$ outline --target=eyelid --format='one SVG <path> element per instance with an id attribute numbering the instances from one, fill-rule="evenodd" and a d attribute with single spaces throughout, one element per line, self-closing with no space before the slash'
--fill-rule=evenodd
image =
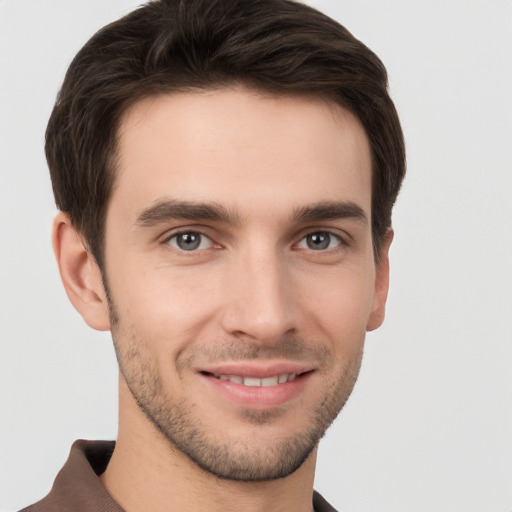
<path id="1" fill-rule="evenodd" d="M 208 234 L 206 229 L 201 226 L 187 225 L 181 225 L 168 229 L 158 237 L 161 241 L 161 242 L 165 243 L 173 237 L 177 236 L 181 234 L 185 234 L 190 233 L 199 234 L 212 240 L 212 236 Z"/>
<path id="2" fill-rule="evenodd" d="M 339 229 L 334 228 L 330 227 L 315 227 L 311 228 L 308 228 L 301 233 L 298 241 L 294 245 L 296 246 L 303 241 L 309 236 L 322 233 L 328 234 L 332 237 L 336 238 L 339 242 L 338 246 L 334 248 L 324 250 L 324 252 L 328 250 L 334 250 L 340 247 L 346 247 L 350 245 L 354 240 L 352 236 L 348 233 Z"/>
<path id="3" fill-rule="evenodd" d="M 347 245 L 341 236 L 329 230 L 313 230 L 303 235 L 297 243 L 296 247 L 301 250 L 311 251 L 320 253 L 323 252 L 330 252 L 338 250 L 343 247 Z M 333 247 L 328 247 L 324 249 L 315 249 L 307 246 L 307 238 L 316 234 L 327 234 L 330 238 L 329 245 L 334 241 L 338 243 Z M 305 245 L 304 247 L 300 247 L 301 243 Z"/>
<path id="4" fill-rule="evenodd" d="M 220 248 L 220 244 L 215 241 L 212 236 L 206 233 L 202 228 L 193 226 L 180 226 L 179 228 L 175 228 L 166 232 L 161 238 L 161 243 L 170 247 L 174 250 L 184 254 L 187 253 L 190 255 L 203 251 L 214 248 Z M 203 238 L 209 241 L 208 247 L 204 248 L 187 251 L 175 246 L 170 244 L 170 240 L 184 234 L 194 234 L 199 235 Z"/>
<path id="5" fill-rule="evenodd" d="M 182 252 L 191 252 L 189 253 L 197 252 L 205 250 L 212 248 L 213 242 L 209 237 L 203 234 L 198 232 L 189 231 L 182 233 L 175 233 L 168 239 L 167 244 L 169 245 L 178 251 Z M 178 238 L 184 235 L 193 235 L 199 239 L 198 247 L 190 248 L 189 250 L 179 247 Z M 175 238 L 176 243 L 172 243 Z M 206 245 L 206 248 L 201 246 Z"/>
<path id="6" fill-rule="evenodd" d="M 331 227 L 320 227 L 310 227 L 303 229 L 296 239 L 297 241 L 292 245 L 295 247 L 307 237 L 316 234 L 325 233 L 337 239 L 339 243 L 336 247 L 317 252 L 324 252 L 337 249 L 340 247 L 346 247 L 350 245 L 354 242 L 354 238 L 346 231 Z M 210 241 L 210 245 L 217 248 L 222 248 L 223 244 L 216 241 L 217 237 L 212 236 L 209 231 L 201 226 L 195 226 L 182 226 L 170 229 L 160 236 L 160 244 L 169 245 L 169 241 L 173 238 L 184 234 L 191 233 L 200 235 Z M 181 252 L 187 252 L 181 249 L 172 247 Z M 212 247 L 210 247 L 200 250 L 205 250 Z M 188 252 L 197 252 L 199 250 Z"/>

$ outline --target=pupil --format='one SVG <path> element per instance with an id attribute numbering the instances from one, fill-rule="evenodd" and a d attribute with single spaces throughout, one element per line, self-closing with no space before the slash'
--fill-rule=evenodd
<path id="1" fill-rule="evenodd" d="M 314 233 L 316 234 L 309 235 L 307 241 L 308 247 L 314 250 L 319 250 L 328 248 L 330 241 L 330 235 L 327 233 Z"/>
<path id="2" fill-rule="evenodd" d="M 185 233 L 178 236 L 177 242 L 179 247 L 184 250 L 194 250 L 199 246 L 200 242 L 200 237 L 198 234 L 190 233 Z"/>

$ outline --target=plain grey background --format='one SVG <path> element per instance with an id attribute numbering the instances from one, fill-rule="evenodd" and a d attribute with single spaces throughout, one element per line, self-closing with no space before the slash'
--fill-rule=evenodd
<path id="1" fill-rule="evenodd" d="M 512 200 L 512 0 L 313 0 L 309 2 L 338 20 L 378 54 L 389 69 L 391 92 L 401 115 L 407 143 L 409 173 L 393 218 L 396 235 L 391 254 L 392 277 L 387 319 L 382 329 L 369 335 L 361 376 L 351 399 L 321 445 L 316 486 L 333 505 L 346 512 L 512 512 L 512 298 Z M 18 509 L 46 495 L 75 438 L 112 439 L 116 437 L 117 407 L 117 368 L 109 334 L 91 331 L 69 304 L 59 280 L 50 245 L 50 226 L 55 210 L 43 152 L 44 128 L 69 61 L 95 30 L 139 5 L 137 0 L 89 0 L 83 3 L 66 0 L 0 0 L 0 512 Z"/>

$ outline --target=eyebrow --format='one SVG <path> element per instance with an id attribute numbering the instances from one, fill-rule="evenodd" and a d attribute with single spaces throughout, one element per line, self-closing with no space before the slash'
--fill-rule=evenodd
<path id="1" fill-rule="evenodd" d="M 138 216 L 135 222 L 135 227 L 147 228 L 173 220 L 212 221 L 236 225 L 240 224 L 240 218 L 237 214 L 218 203 L 193 202 L 173 200 L 162 200 L 143 210 Z M 368 218 L 364 210 L 354 202 L 332 201 L 330 202 L 320 202 L 296 208 L 291 215 L 292 222 L 299 223 L 306 223 L 340 219 L 353 219 L 368 224 Z"/>
<path id="2" fill-rule="evenodd" d="M 140 213 L 135 222 L 135 227 L 150 227 L 172 220 L 192 220 L 197 221 L 204 220 L 222 222 L 232 224 L 239 224 L 239 217 L 219 203 L 210 203 L 194 202 L 171 200 L 163 200 L 145 209 Z"/>
<path id="3" fill-rule="evenodd" d="M 342 219 L 352 219 L 368 225 L 368 217 L 362 208 L 354 202 L 335 201 L 333 202 L 322 202 L 316 203 L 299 208 L 294 211 L 292 218 L 296 223 L 305 223 L 323 221 Z"/>

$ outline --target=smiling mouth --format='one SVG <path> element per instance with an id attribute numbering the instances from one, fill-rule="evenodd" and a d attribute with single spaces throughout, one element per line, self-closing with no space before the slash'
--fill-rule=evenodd
<path id="1" fill-rule="evenodd" d="M 250 387 L 272 387 L 294 381 L 297 378 L 311 372 L 295 373 L 286 373 L 262 378 L 254 377 L 245 377 L 237 375 L 228 375 L 216 374 L 208 372 L 200 372 L 204 375 L 219 380 L 228 381 L 233 383 Z"/>

